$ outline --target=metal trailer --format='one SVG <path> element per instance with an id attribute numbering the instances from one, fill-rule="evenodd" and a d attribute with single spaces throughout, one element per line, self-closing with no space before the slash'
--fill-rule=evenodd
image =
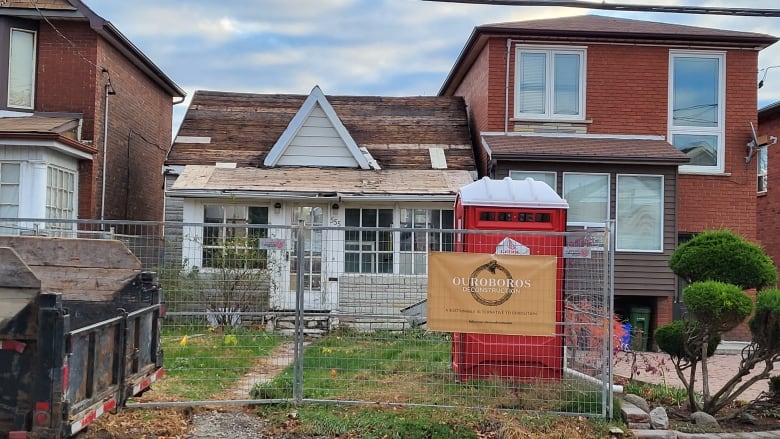
<path id="1" fill-rule="evenodd" d="M 140 262 L 120 241 L 37 237 L 0 237 L 0 438 L 67 438 L 73 436 L 102 414 L 114 411 L 124 406 L 128 398 L 142 393 L 163 375 L 159 320 L 164 312 L 160 290 L 155 273 L 142 271 Z"/>

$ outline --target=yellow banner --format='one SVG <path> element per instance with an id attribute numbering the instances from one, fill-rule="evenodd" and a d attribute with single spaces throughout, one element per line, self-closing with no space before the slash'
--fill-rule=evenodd
<path id="1" fill-rule="evenodd" d="M 462 253 L 430 252 L 428 267 L 427 325 L 432 331 L 548 336 L 555 334 L 556 312 L 556 256 L 541 256 L 495 255 L 479 253 Z"/>

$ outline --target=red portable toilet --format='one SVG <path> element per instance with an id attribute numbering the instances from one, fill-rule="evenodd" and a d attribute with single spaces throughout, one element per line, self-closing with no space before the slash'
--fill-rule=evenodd
<path id="1" fill-rule="evenodd" d="M 557 256 L 555 312 L 557 322 L 563 321 L 563 256 L 564 234 L 522 233 L 527 232 L 565 232 L 568 203 L 563 199 L 546 183 L 528 178 L 524 180 L 513 180 L 507 177 L 502 180 L 493 180 L 485 177 L 460 189 L 455 201 L 455 224 L 457 229 L 472 230 L 496 230 L 500 234 L 468 233 L 456 234 L 456 251 L 483 253 L 523 254 Z M 452 366 L 458 382 L 464 382 L 472 378 L 499 377 L 527 381 L 540 379 L 547 380 L 561 379 L 563 358 L 563 327 L 557 324 L 555 334 L 548 336 L 534 336 L 495 334 L 453 333 L 452 346 Z"/>

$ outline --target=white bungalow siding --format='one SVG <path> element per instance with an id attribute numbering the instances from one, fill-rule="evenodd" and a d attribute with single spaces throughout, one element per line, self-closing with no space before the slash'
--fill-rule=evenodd
<path id="1" fill-rule="evenodd" d="M 335 167 L 358 167 L 359 165 L 343 140 L 321 107 L 317 105 L 313 110 L 293 139 L 278 162 L 278 166 L 312 166 Z"/>

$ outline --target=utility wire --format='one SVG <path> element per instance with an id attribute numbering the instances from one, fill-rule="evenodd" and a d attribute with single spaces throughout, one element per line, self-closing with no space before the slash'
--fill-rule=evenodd
<path id="1" fill-rule="evenodd" d="M 60 38 L 67 42 L 78 56 L 85 62 L 99 71 L 108 73 L 108 69 L 97 64 L 83 55 L 78 46 L 58 29 L 43 12 L 39 7 L 36 0 L 27 0 L 33 6 L 41 18 L 43 20 L 49 25 Z"/>
<path id="2" fill-rule="evenodd" d="M 780 17 L 780 9 L 732 8 L 687 6 L 653 5 L 611 4 L 604 2 L 592 2 L 572 0 L 422 0 L 425 1 L 451 3 L 460 3 L 484 5 L 527 6 L 551 6 L 581 8 L 606 10 L 623 11 L 650 12 L 719 15 L 762 17 Z"/>

